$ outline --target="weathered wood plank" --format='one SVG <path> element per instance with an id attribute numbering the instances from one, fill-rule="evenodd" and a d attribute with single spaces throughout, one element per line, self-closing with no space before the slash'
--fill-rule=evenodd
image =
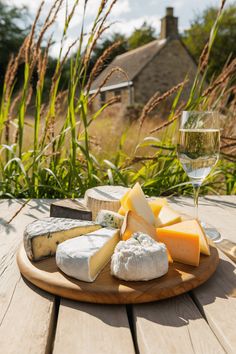
<path id="1" fill-rule="evenodd" d="M 211 225 L 217 229 L 221 234 L 223 238 L 236 242 L 235 226 L 236 220 L 236 196 L 208 196 L 199 199 L 199 219 Z M 194 216 L 193 200 L 192 198 L 180 197 L 175 197 L 170 199 L 170 203 L 174 209 L 178 211 L 183 212 L 191 216 Z"/>
<path id="2" fill-rule="evenodd" d="M 101 354 L 119 354 L 123 353 L 128 354 L 134 354 L 134 349 L 125 306 L 101 305 L 74 302 L 67 300 L 62 300 L 59 313 L 56 335 L 53 354 L 60 354 L 69 353 L 88 354 L 92 353 Z"/>
<path id="3" fill-rule="evenodd" d="M 23 200 L 2 199 L 4 200 L 0 200 L 0 211 L 1 209 L 0 216 L 0 224 L 4 224 L 4 225 L 10 222 L 24 206 L 27 202 L 28 201 L 21 199 Z M 1 232 L 1 227 L 0 230 Z"/>
<path id="4" fill-rule="evenodd" d="M 228 353 L 236 353 L 236 338 L 235 334 L 236 322 L 236 267 L 234 263 L 227 258 L 224 254 L 220 252 L 221 256 L 221 260 L 215 274 L 203 285 L 193 291 L 194 300 L 195 300 L 201 311 L 205 316 L 210 326 L 226 351 Z"/>
<path id="5" fill-rule="evenodd" d="M 49 352 L 50 342 L 50 332 L 53 324 L 54 314 L 54 297 L 34 287 L 22 279 L 17 267 L 15 255 L 18 247 L 22 240 L 23 231 L 26 224 L 30 223 L 36 218 L 42 217 L 49 214 L 49 207 L 46 202 L 38 201 L 33 201 L 28 203 L 10 223 L 11 227 L 8 233 L 3 226 L 2 234 L 0 240 L 0 343 L 1 353 L 14 354 L 28 354 L 26 353 L 35 354 Z"/>
<path id="6" fill-rule="evenodd" d="M 219 343 L 208 325 L 201 315 L 196 306 L 188 295 L 182 295 L 175 298 L 154 303 L 133 306 L 133 319 L 135 327 L 136 339 L 140 354 L 154 354 L 159 353 L 164 354 L 179 353 L 183 354 L 200 353 L 224 353 L 223 349 Z"/>

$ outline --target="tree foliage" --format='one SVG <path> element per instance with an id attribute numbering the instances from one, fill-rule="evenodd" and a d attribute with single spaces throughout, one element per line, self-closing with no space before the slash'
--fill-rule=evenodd
<path id="1" fill-rule="evenodd" d="M 211 54 L 208 72 L 209 79 L 214 74 L 218 74 L 222 69 L 228 59 L 230 60 L 236 57 L 236 5 L 231 5 L 224 10 L 217 36 Z M 197 15 L 193 21 L 190 28 L 184 32 L 183 39 L 186 45 L 194 57 L 198 61 L 202 51 L 209 37 L 210 32 L 217 15 L 218 9 L 213 7 L 209 7 L 200 14 Z"/>
<path id="2" fill-rule="evenodd" d="M 150 25 L 145 21 L 140 28 L 135 29 L 134 31 L 128 39 L 128 45 L 129 49 L 134 49 L 141 46 L 146 44 L 150 42 L 155 39 L 156 39 L 155 34 L 155 28 Z"/>
<path id="3" fill-rule="evenodd" d="M 93 52 L 90 63 L 90 66 L 88 71 L 88 75 L 96 62 L 102 55 L 106 49 L 107 49 L 111 46 L 117 41 L 121 41 L 121 44 L 115 49 L 112 52 L 103 65 L 103 67 L 107 66 L 116 56 L 122 54 L 128 50 L 127 39 L 125 35 L 118 33 L 114 33 L 109 36 L 104 39 L 104 40 L 100 41 L 94 49 Z"/>
<path id="4" fill-rule="evenodd" d="M 0 0 L 0 54 L 0 78 L 2 82 L 7 64 L 11 54 L 14 55 L 18 52 L 19 48 L 21 45 L 30 28 L 29 23 L 29 14 L 26 7 L 17 8 L 19 7 L 10 6 Z"/>

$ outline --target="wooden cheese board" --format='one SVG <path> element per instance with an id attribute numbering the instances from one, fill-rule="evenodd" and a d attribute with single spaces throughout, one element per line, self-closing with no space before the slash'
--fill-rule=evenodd
<path id="1" fill-rule="evenodd" d="M 201 255 L 199 267 L 191 266 L 176 262 L 170 264 L 168 273 L 160 278 L 148 281 L 128 282 L 120 280 L 110 275 L 110 263 L 106 266 L 93 283 L 86 283 L 67 276 L 58 269 L 55 262 L 55 257 L 50 258 L 36 262 L 31 262 L 27 256 L 22 243 L 17 255 L 17 260 L 20 271 L 25 278 L 38 287 L 55 295 L 79 301 L 106 304 L 130 304 L 150 302 L 168 298 L 184 293 L 202 284 L 213 274 L 217 267 L 219 260 L 218 252 L 214 244 L 210 245 L 211 255 L 207 256 Z"/>

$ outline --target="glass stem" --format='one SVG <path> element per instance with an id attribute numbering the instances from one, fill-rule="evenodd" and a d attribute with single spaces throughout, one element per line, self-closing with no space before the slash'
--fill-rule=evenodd
<path id="1" fill-rule="evenodd" d="M 201 185 L 199 184 L 193 183 L 194 200 L 194 215 L 195 219 L 198 219 L 198 201 L 199 193 Z"/>

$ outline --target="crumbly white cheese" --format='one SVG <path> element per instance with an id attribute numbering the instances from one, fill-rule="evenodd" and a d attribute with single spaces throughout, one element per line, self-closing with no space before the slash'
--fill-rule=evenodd
<path id="1" fill-rule="evenodd" d="M 96 221 L 99 224 L 104 227 L 109 227 L 116 228 L 120 229 L 122 225 L 125 217 L 115 212 L 107 210 L 100 210 L 97 216 Z"/>
<path id="2" fill-rule="evenodd" d="M 119 230 L 111 228 L 103 228 L 91 233 L 65 241 L 58 246 L 56 254 L 56 262 L 58 267 L 66 274 L 79 280 L 90 282 L 94 281 L 100 272 L 109 261 L 116 245 L 119 241 Z"/>
<path id="3" fill-rule="evenodd" d="M 24 233 L 24 244 L 26 252 L 28 256 L 31 260 L 39 260 L 44 258 L 55 254 L 58 244 L 68 239 L 100 229 L 101 227 L 99 224 L 89 221 L 80 220 L 64 218 L 49 217 L 40 220 L 36 220 L 30 224 L 26 226 Z"/>
<path id="4" fill-rule="evenodd" d="M 134 234 L 128 241 L 120 241 L 116 247 L 111 262 L 111 274 L 121 279 L 128 281 L 145 281 L 160 277 L 168 272 L 168 259 L 166 247 L 163 243 L 156 242 L 156 241 L 146 234 L 138 232 Z"/>

